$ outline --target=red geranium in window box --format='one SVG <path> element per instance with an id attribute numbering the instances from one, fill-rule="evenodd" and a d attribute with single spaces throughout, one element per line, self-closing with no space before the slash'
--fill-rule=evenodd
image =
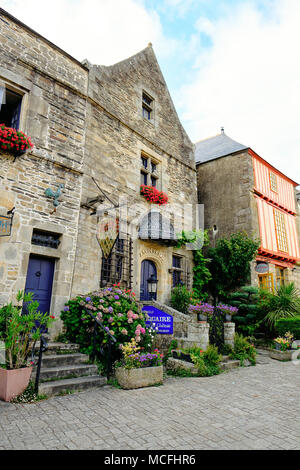
<path id="1" fill-rule="evenodd" d="M 149 202 L 160 205 L 166 205 L 168 202 L 168 196 L 163 192 L 158 190 L 154 187 L 145 185 L 141 185 L 140 189 L 141 195 L 143 195 Z"/>
<path id="2" fill-rule="evenodd" d="M 29 137 L 24 134 L 24 133 L 13 128 L 6 127 L 5 124 L 0 124 L 0 149 L 12 153 L 16 157 L 17 157 L 23 154 L 28 150 L 33 148 L 33 145 Z"/>

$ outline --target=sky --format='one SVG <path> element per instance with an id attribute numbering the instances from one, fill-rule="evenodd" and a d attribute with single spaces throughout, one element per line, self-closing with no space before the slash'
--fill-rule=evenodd
<path id="1" fill-rule="evenodd" d="M 300 0 L 53 0 L 47 2 L 38 0 L 0 0 L 0 6 L 79 60 L 87 59 L 95 64 L 110 65 L 133 55 L 144 48 L 151 42 L 168 86 L 180 119 L 189 136 L 193 142 L 218 134 L 223 125 L 228 136 L 249 147 L 292 179 L 300 183 L 300 46 Z"/>

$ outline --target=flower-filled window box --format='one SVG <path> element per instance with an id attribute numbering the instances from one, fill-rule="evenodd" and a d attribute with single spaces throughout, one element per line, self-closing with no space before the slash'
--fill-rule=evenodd
<path id="1" fill-rule="evenodd" d="M 152 203 L 160 205 L 166 205 L 168 202 L 168 196 L 163 192 L 152 186 L 142 185 L 141 184 L 140 191 L 141 195 L 147 200 Z"/>
<path id="2" fill-rule="evenodd" d="M 22 132 L 10 127 L 6 127 L 5 124 L 0 124 L 0 149 L 9 153 L 10 153 L 16 157 L 23 155 L 27 150 L 31 150 L 33 147 L 30 137 L 29 137 Z"/>

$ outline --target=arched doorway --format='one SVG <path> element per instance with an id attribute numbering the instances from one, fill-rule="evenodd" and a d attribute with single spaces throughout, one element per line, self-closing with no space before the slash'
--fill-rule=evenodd
<path id="1" fill-rule="evenodd" d="M 154 275 L 156 280 L 157 278 L 157 270 L 156 266 L 154 262 L 149 260 L 145 260 L 142 262 L 141 269 L 141 274 L 140 295 L 140 300 L 145 301 L 153 300 L 157 300 L 157 296 L 155 293 L 155 296 L 151 298 L 148 291 L 148 283 L 149 277 L 150 279 L 152 275 Z"/>

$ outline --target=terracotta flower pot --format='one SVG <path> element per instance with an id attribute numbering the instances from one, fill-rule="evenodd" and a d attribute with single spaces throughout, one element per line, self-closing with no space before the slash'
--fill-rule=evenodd
<path id="1" fill-rule="evenodd" d="M 27 368 L 7 370 L 0 368 L 0 399 L 8 402 L 19 395 L 27 388 L 31 375 L 32 371 L 32 367 L 27 367 Z"/>

